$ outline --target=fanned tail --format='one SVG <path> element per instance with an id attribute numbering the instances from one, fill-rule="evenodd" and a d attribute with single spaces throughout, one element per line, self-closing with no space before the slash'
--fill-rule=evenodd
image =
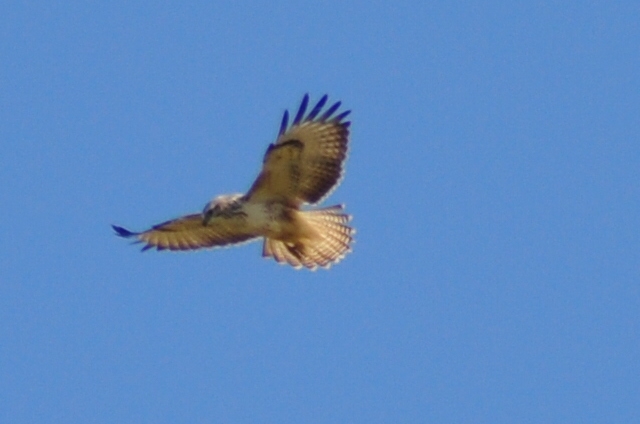
<path id="1" fill-rule="evenodd" d="M 333 264 L 338 262 L 350 252 L 355 230 L 346 224 L 352 219 L 350 215 L 343 213 L 344 205 L 336 205 L 326 208 L 316 210 L 300 212 L 301 217 L 316 230 L 321 237 L 296 243 L 290 243 L 265 237 L 263 248 L 263 257 L 272 257 L 280 264 L 288 264 L 298 269 L 304 266 L 309 269 L 314 270 L 318 267 L 328 268 Z"/>

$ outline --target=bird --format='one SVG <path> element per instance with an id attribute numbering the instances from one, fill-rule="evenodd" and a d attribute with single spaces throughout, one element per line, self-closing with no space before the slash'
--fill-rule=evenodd
<path id="1" fill-rule="evenodd" d="M 257 177 L 246 193 L 219 195 L 206 204 L 202 212 L 187 215 L 155 225 L 145 231 L 134 232 L 119 226 L 111 225 L 117 235 L 144 244 L 142 251 L 150 249 L 177 251 L 185 251 L 226 246 L 263 239 L 262 256 L 297 269 L 315 270 L 319 267 L 328 269 L 351 252 L 355 231 L 349 224 L 353 216 L 346 213 L 344 204 L 312 208 L 324 201 L 342 181 L 348 149 L 351 122 L 345 119 L 352 111 L 348 110 L 337 113 L 343 103 L 339 101 L 324 109 L 329 97 L 325 94 L 307 114 L 309 95 L 305 93 L 298 110 L 289 126 L 289 110 L 285 110 L 275 142 L 269 145 L 264 155 L 261 169 Z"/>

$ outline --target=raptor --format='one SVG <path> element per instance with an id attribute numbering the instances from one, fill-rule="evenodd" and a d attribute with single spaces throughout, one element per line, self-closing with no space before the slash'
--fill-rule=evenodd
<path id="1" fill-rule="evenodd" d="M 344 212 L 344 204 L 312 209 L 305 205 L 318 205 L 338 186 L 343 176 L 348 147 L 350 122 L 345 120 L 351 111 L 338 112 L 342 102 L 334 103 L 326 109 L 328 95 L 323 96 L 307 115 L 309 96 L 305 95 L 290 126 L 289 115 L 285 110 L 276 141 L 267 147 L 260 173 L 246 194 L 221 195 L 208 202 L 201 213 L 191 214 L 156 225 L 145 231 L 134 232 L 119 226 L 112 226 L 118 236 L 134 239 L 144 245 L 143 250 L 151 249 L 181 251 L 230 245 L 263 238 L 262 256 L 274 258 L 278 263 L 314 270 L 318 267 L 328 268 L 350 252 L 355 230 L 348 225 L 352 217 Z"/>

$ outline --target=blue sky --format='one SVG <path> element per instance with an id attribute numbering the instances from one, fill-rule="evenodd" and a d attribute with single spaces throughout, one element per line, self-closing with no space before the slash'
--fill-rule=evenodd
<path id="1" fill-rule="evenodd" d="M 0 212 L 3 224 L 0 263 L 0 422 L 165 423 L 179 422 L 442 423 L 636 422 L 640 420 L 640 202 L 639 198 L 640 8 L 636 2 L 363 2 L 130 2 L 54 4 L 34 1 L 0 6 Z M 346 203 L 358 232 L 354 252 L 330 271 L 296 271 L 260 257 L 261 244 L 187 254 L 144 252 L 113 235 L 110 223 L 138 229 L 200 209 L 217 194 L 246 191 L 257 174 L 265 148 L 275 138 L 283 109 L 295 109 L 306 91 L 314 101 L 326 93 L 352 111 L 352 138 L 345 180 L 325 204 Z"/>

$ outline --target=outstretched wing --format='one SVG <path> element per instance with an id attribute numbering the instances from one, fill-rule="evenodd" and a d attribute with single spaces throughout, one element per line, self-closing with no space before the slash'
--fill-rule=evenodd
<path id="1" fill-rule="evenodd" d="M 289 113 L 285 110 L 277 141 L 269 146 L 265 155 L 261 172 L 247 194 L 250 200 L 266 200 L 277 199 L 295 204 L 306 203 L 317 203 L 325 197 L 339 184 L 343 171 L 343 163 L 347 154 L 350 122 L 344 120 L 351 111 L 346 111 L 333 116 L 342 103 L 336 102 L 321 114 L 328 98 L 324 95 L 309 114 L 305 116 L 309 98 L 308 94 L 304 96 L 300 107 L 290 127 L 288 127 Z"/>
<path id="2" fill-rule="evenodd" d="M 119 236 L 127 238 L 136 238 L 138 243 L 144 243 L 143 251 L 152 248 L 159 250 L 192 250 L 234 244 L 250 240 L 260 235 L 248 232 L 241 217 L 228 217 L 220 216 L 214 217 L 204 226 L 202 214 L 192 214 L 156 225 L 150 229 L 142 232 L 133 232 L 118 226 L 112 226 Z"/>

